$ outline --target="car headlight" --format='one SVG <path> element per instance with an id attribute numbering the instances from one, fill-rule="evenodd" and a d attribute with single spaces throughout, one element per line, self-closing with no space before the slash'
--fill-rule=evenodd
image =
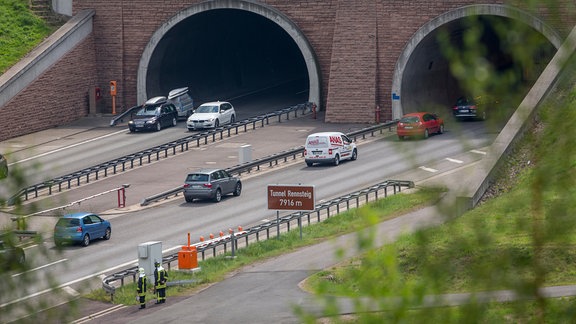
<path id="1" fill-rule="evenodd" d="M 215 117 L 212 117 L 208 119 L 210 120 L 208 121 L 213 122 L 216 118 Z"/>
<path id="2" fill-rule="evenodd" d="M 156 119 L 154 118 L 152 119 L 151 119 L 145 122 L 148 124 L 152 124 L 156 123 Z"/>
<path id="3" fill-rule="evenodd" d="M 127 123 L 130 124 L 134 124 L 134 121 L 131 120 Z"/>

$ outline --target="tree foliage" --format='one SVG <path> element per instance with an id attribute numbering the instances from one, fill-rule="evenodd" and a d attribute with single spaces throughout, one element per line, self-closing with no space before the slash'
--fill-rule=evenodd
<path id="1" fill-rule="evenodd" d="M 573 282 L 576 235 L 575 201 L 576 165 L 576 129 L 571 122 L 576 119 L 575 58 L 563 67 L 563 73 L 555 88 L 541 105 L 517 149 L 523 153 L 521 169 L 507 170 L 515 174 L 511 190 L 456 219 L 450 220 L 444 225 L 404 236 L 396 242 L 380 248 L 365 244 L 361 258 L 344 262 L 344 266 L 326 270 L 317 277 L 316 292 L 325 303 L 324 314 L 334 322 L 388 323 L 484 323 L 489 322 L 524 323 L 571 322 L 575 315 L 572 298 L 547 299 L 542 288 Z M 454 43 L 446 33 L 441 33 L 438 39 L 451 65 L 451 72 L 468 92 L 491 93 L 504 100 L 520 92 L 524 95 L 532 84 L 525 78 L 528 73 L 541 73 L 532 62 L 543 46 L 543 38 L 533 30 L 517 22 L 486 18 L 499 37 L 501 51 L 515 63 L 507 69 L 498 69 L 485 58 L 491 53 L 482 40 L 486 24 L 478 22 L 482 17 L 472 16 L 463 23 L 467 27 L 460 42 Z M 336 295 L 349 297 L 354 307 L 353 315 L 343 318 Z M 506 302 L 494 302 L 486 298 L 486 292 L 504 292 L 516 297 Z M 302 320 L 312 323 L 317 320 L 312 314 L 302 314 Z M 463 301 L 455 302 L 457 296 L 466 296 Z M 534 3 L 541 9 L 542 2 Z M 550 8 L 558 8 L 555 2 Z"/>

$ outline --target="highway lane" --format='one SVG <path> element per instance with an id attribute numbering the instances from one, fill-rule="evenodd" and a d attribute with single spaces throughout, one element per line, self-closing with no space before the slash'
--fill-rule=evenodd
<path id="1" fill-rule="evenodd" d="M 7 153 L 10 168 L 18 168 L 24 171 L 27 179 L 31 184 L 37 183 L 76 171 L 80 170 L 133 153 L 176 140 L 197 133 L 188 131 L 184 121 L 179 121 L 176 127 L 166 128 L 159 132 L 147 132 L 129 133 L 126 122 L 111 128 L 106 124 L 101 127 L 87 131 L 85 127 L 77 127 L 66 125 L 57 128 L 62 131 L 62 136 L 56 139 L 42 137 L 42 132 L 25 136 L 26 140 L 12 139 L 0 143 L 0 151 Z M 220 98 L 229 101 L 234 105 L 237 115 L 236 119 L 241 120 L 289 107 L 306 102 L 307 92 L 295 87 L 293 83 L 287 83 L 278 87 L 272 87 L 255 92 L 241 95 L 231 98 Z"/>
<path id="2" fill-rule="evenodd" d="M 164 250 L 177 248 L 186 242 L 188 231 L 195 242 L 199 237 L 238 226 L 247 227 L 275 217 L 276 213 L 266 209 L 265 189 L 268 184 L 287 184 L 300 183 L 316 186 L 317 203 L 359 189 L 387 179 L 396 178 L 400 174 L 413 170 L 416 175 L 429 176 L 421 167 L 451 158 L 474 149 L 480 149 L 489 144 L 494 137 L 494 133 L 483 132 L 481 123 L 470 123 L 467 128 L 474 136 L 452 132 L 422 140 L 400 142 L 393 136 L 379 137 L 371 142 L 360 145 L 358 161 L 342 163 L 339 167 L 321 166 L 309 168 L 301 161 L 276 171 L 244 178 L 244 189 L 241 197 L 228 197 L 220 203 L 204 202 L 186 204 L 181 196 L 149 209 L 107 217 L 113 222 L 113 233 L 111 241 L 98 241 L 86 248 L 76 247 L 66 247 L 58 258 L 68 260 L 38 270 L 39 274 L 46 273 L 55 275 L 61 283 L 100 273 L 117 265 L 130 263 L 136 259 L 136 248 L 138 244 L 149 241 L 162 241 Z M 45 283 L 40 283 L 33 288 L 38 291 L 46 288 Z M 473 138 L 463 145 L 461 141 L 461 135 L 467 138 Z M 154 168 L 162 168 L 161 162 Z M 48 241 L 46 245 L 50 247 L 52 243 Z M 454 167 L 460 166 L 454 162 Z M 473 162 L 473 158 L 466 163 Z"/>

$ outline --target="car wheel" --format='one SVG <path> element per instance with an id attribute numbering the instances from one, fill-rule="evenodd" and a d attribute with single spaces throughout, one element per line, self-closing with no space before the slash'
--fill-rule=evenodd
<path id="1" fill-rule="evenodd" d="M 351 160 L 353 161 L 357 160 L 357 156 L 358 154 L 356 149 L 354 149 L 352 155 Z"/>
<path id="2" fill-rule="evenodd" d="M 313 165 L 313 163 L 311 162 L 306 162 L 306 163 L 308 167 L 312 167 Z"/>
<path id="3" fill-rule="evenodd" d="M 338 166 L 340 162 L 340 160 L 339 155 L 336 155 L 334 159 L 334 162 L 333 162 L 335 166 Z"/>
<path id="4" fill-rule="evenodd" d="M 444 124 L 441 124 L 438 131 L 438 134 L 443 134 L 444 132 Z"/>
<path id="5" fill-rule="evenodd" d="M 90 238 L 88 234 L 85 234 L 82 241 L 82 245 L 85 247 L 89 245 L 90 243 Z"/>
<path id="6" fill-rule="evenodd" d="M 159 131 L 163 128 L 162 127 L 160 121 L 158 121 L 156 125 L 156 130 Z"/>
<path id="7" fill-rule="evenodd" d="M 220 123 L 219 125 L 219 121 L 217 118 L 214 123 L 214 127 L 216 128 L 219 127 Z"/>
<path id="8" fill-rule="evenodd" d="M 109 228 L 107 228 L 105 232 L 105 235 L 103 237 L 105 240 L 109 240 L 111 237 L 111 229 Z"/>
<path id="9" fill-rule="evenodd" d="M 235 189 L 233 193 L 234 196 L 240 196 L 242 189 L 242 185 L 239 181 L 236 185 Z"/>
<path id="10" fill-rule="evenodd" d="M 217 190 L 214 197 L 214 201 L 216 202 L 220 202 L 222 198 L 221 190 L 219 189 L 217 189 Z"/>
<path id="11" fill-rule="evenodd" d="M 236 116 L 232 115 L 230 121 L 231 124 L 235 122 L 235 117 Z"/>
<path id="12" fill-rule="evenodd" d="M 189 203 L 192 203 L 194 199 L 189 197 L 186 197 L 185 195 L 185 201 Z"/>
<path id="13" fill-rule="evenodd" d="M 172 120 L 172 125 L 173 127 L 177 126 L 177 120 L 178 119 L 174 118 Z"/>
<path id="14" fill-rule="evenodd" d="M 425 129 L 424 133 L 423 137 L 424 135 L 424 138 L 428 138 L 429 137 L 429 133 L 428 129 Z"/>

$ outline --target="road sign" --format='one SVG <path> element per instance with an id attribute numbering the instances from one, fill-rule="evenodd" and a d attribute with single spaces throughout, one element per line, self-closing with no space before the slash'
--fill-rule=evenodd
<path id="1" fill-rule="evenodd" d="M 314 186 L 306 185 L 268 185 L 267 189 L 268 205 L 268 209 L 275 210 L 287 210 L 310 211 L 315 210 L 315 205 Z"/>

